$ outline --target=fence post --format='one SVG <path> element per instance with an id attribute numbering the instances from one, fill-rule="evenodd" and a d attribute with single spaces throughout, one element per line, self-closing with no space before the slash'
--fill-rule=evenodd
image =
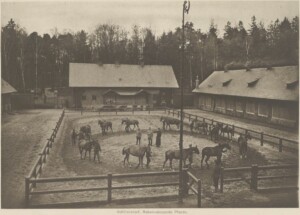
<path id="1" fill-rule="evenodd" d="M 264 134 L 265 133 L 261 132 L 261 136 L 260 143 L 261 141 L 261 146 L 263 146 L 264 138 Z"/>
<path id="2" fill-rule="evenodd" d="M 188 190 L 189 192 L 188 187 L 188 180 L 189 182 L 188 177 L 187 169 L 183 169 L 183 183 L 182 181 L 183 185 L 183 196 L 187 196 L 188 194 Z"/>
<path id="3" fill-rule="evenodd" d="M 173 118 L 174 116 L 174 110 L 173 108 L 172 112 Z"/>
<path id="4" fill-rule="evenodd" d="M 221 167 L 220 176 L 220 192 L 223 193 L 224 178 L 224 167 Z"/>
<path id="5" fill-rule="evenodd" d="M 210 124 L 214 125 L 214 119 L 211 119 L 212 123 Z"/>
<path id="6" fill-rule="evenodd" d="M 257 164 L 253 164 L 251 170 L 251 185 L 250 189 L 255 190 L 257 190 L 257 180 L 258 172 L 258 168 Z"/>
<path id="7" fill-rule="evenodd" d="M 189 123 L 191 120 L 191 115 L 189 113 Z"/>
<path id="8" fill-rule="evenodd" d="M 34 169 L 32 177 L 35 179 L 37 178 L 36 170 L 36 166 L 35 169 Z M 33 182 L 32 185 L 33 188 L 36 188 L 36 182 Z"/>
<path id="9" fill-rule="evenodd" d="M 180 116 L 180 112 L 178 110 L 178 119 Z"/>
<path id="10" fill-rule="evenodd" d="M 198 204 L 198 208 L 202 207 L 201 206 L 201 188 L 202 190 L 201 185 L 202 187 L 201 181 L 199 178 L 197 182 L 198 186 L 198 191 L 197 189 L 198 193 L 198 202 L 197 200 Z"/>
<path id="11" fill-rule="evenodd" d="M 111 203 L 112 197 L 112 174 L 108 174 L 108 195 L 107 199 L 108 203 Z"/>
<path id="12" fill-rule="evenodd" d="M 248 131 L 249 130 L 245 129 L 245 135 L 247 135 Z"/>
<path id="13" fill-rule="evenodd" d="M 30 184 L 29 181 L 29 177 L 25 177 L 25 208 L 28 208 L 29 204 L 29 192 L 30 192 L 29 188 Z"/>
<path id="14" fill-rule="evenodd" d="M 236 126 L 232 125 L 233 133 L 234 135 L 235 131 L 235 127 Z"/>
<path id="15" fill-rule="evenodd" d="M 279 152 L 282 152 L 282 147 L 283 147 L 282 143 L 282 139 L 280 137 L 279 142 Z"/>

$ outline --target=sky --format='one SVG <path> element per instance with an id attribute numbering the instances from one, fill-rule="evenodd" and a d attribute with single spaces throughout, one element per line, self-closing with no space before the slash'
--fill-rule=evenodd
<path id="1" fill-rule="evenodd" d="M 116 24 L 121 26 L 130 33 L 134 23 L 143 27 L 148 27 L 152 29 L 156 35 L 173 30 L 181 25 L 183 0 L 124 0 L 74 1 L 33 1 L 4 1 L 1 2 L 1 27 L 5 26 L 11 18 L 29 33 L 36 31 L 41 35 L 47 33 L 52 34 L 55 27 L 60 32 L 69 31 L 76 32 L 80 30 L 84 30 L 90 33 L 100 24 Z M 185 15 L 185 20 L 193 22 L 195 29 L 201 29 L 203 33 L 208 31 L 212 19 L 218 27 L 220 37 L 224 33 L 223 28 L 229 20 L 233 25 L 237 24 L 239 20 L 243 21 L 245 28 L 248 29 L 251 21 L 251 17 L 255 15 L 258 22 L 263 21 L 266 27 L 273 21 L 277 19 L 282 20 L 285 16 L 291 20 L 294 16 L 299 16 L 299 1 L 214 1 L 190 0 L 191 4 L 189 14 Z"/>

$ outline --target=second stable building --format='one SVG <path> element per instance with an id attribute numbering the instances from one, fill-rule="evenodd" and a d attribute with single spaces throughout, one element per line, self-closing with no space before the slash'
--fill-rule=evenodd
<path id="1" fill-rule="evenodd" d="M 75 63 L 70 63 L 69 72 L 69 86 L 73 96 L 70 98 L 71 106 L 79 108 L 97 108 L 104 104 L 123 105 L 148 105 L 151 107 L 164 103 L 169 104 L 172 102 L 172 90 L 179 87 L 172 68 L 171 66 L 145 65 L 130 65 L 108 64 L 97 64 Z"/>
<path id="2" fill-rule="evenodd" d="M 196 95 L 196 106 L 201 109 L 204 110 L 212 111 L 234 116 L 253 119 L 270 123 L 278 124 L 290 127 L 295 127 L 298 125 L 299 105 L 299 68 L 296 66 L 284 66 L 286 67 L 262 68 L 258 68 L 246 70 L 215 71 L 193 91 Z"/>

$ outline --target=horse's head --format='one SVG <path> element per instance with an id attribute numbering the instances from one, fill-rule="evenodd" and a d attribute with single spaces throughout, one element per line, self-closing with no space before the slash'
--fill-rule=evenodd
<path id="1" fill-rule="evenodd" d="M 231 147 L 229 143 L 225 143 L 221 145 L 223 148 L 224 149 L 225 148 L 231 150 Z"/>
<path id="2" fill-rule="evenodd" d="M 197 147 L 192 147 L 193 152 L 197 154 L 199 154 L 200 153 L 198 147 L 196 146 Z"/>
<path id="3" fill-rule="evenodd" d="M 245 135 L 246 140 L 251 140 L 252 139 L 252 135 L 251 137 L 250 133 L 246 132 L 248 133 Z"/>

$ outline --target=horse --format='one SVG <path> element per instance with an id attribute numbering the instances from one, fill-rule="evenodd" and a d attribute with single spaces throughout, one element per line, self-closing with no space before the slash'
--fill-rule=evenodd
<path id="1" fill-rule="evenodd" d="M 182 159 L 184 163 L 184 166 L 186 166 L 186 159 L 189 158 L 190 164 L 189 162 L 189 166 L 191 166 L 191 157 L 193 153 L 199 154 L 199 150 L 196 145 L 196 147 L 189 146 L 191 147 L 182 150 Z M 178 150 L 169 150 L 165 152 L 165 160 L 163 166 L 163 170 L 164 172 L 164 168 L 167 161 L 169 160 L 170 164 L 170 168 L 173 169 L 172 166 L 172 160 L 175 159 L 180 159 L 180 151 Z"/>
<path id="2" fill-rule="evenodd" d="M 251 135 L 248 133 L 244 135 L 242 134 L 240 135 L 237 141 L 239 146 L 240 157 L 243 159 L 245 159 L 247 156 L 247 149 L 248 149 L 247 145 L 247 141 L 252 139 Z"/>
<path id="3" fill-rule="evenodd" d="M 224 138 L 225 134 L 226 132 L 228 136 L 228 140 L 229 139 L 233 139 L 232 138 L 234 135 L 234 131 L 233 127 L 229 127 L 229 125 L 226 125 L 224 128 L 223 125 L 220 129 L 221 133 L 222 136 L 222 133 Z M 229 138 L 229 134 L 230 136 L 230 138 Z"/>
<path id="4" fill-rule="evenodd" d="M 200 132 L 200 128 L 202 128 L 202 129 L 205 135 L 206 133 L 207 135 L 208 128 L 208 124 L 205 122 L 201 122 L 195 119 L 191 122 L 190 127 L 191 132 L 193 132 L 193 129 L 198 130 L 198 132 Z"/>
<path id="5" fill-rule="evenodd" d="M 91 126 L 89 125 L 84 126 L 80 127 L 80 132 L 84 133 L 84 134 L 90 138 L 91 134 Z"/>
<path id="6" fill-rule="evenodd" d="M 108 121 L 103 120 L 105 121 L 99 120 L 98 121 L 98 126 L 99 124 L 101 128 L 104 135 L 106 132 L 107 130 L 108 132 L 109 127 L 112 132 L 113 132 L 112 126 L 112 122 Z"/>
<path id="7" fill-rule="evenodd" d="M 219 144 L 218 146 L 212 147 L 206 147 L 202 149 L 202 156 L 201 163 L 201 167 L 202 169 L 202 164 L 205 157 L 206 155 L 205 163 L 206 161 L 207 169 L 209 168 L 208 161 L 210 157 L 216 156 L 218 161 L 221 161 L 222 153 L 227 151 L 223 149 L 231 149 L 231 146 L 227 143 L 224 144 Z"/>
<path id="8" fill-rule="evenodd" d="M 94 142 L 96 140 L 89 141 L 85 140 L 81 140 L 79 143 L 79 150 L 81 157 L 82 160 L 82 155 L 84 150 L 85 152 L 84 160 L 86 157 L 86 153 L 89 152 L 89 159 L 90 161 L 90 156 L 92 148 L 93 148 Z"/>
<path id="9" fill-rule="evenodd" d="M 125 125 L 125 130 L 128 131 L 128 129 L 132 129 L 129 127 L 132 125 L 134 125 L 134 129 L 136 126 L 139 128 L 139 121 L 137 120 L 131 120 L 127 118 L 123 119 L 122 120 L 121 125 L 125 124 L 126 126 Z"/>
<path id="10" fill-rule="evenodd" d="M 125 155 L 124 162 L 123 160 L 123 164 L 125 167 L 125 162 L 127 159 L 127 162 L 131 168 L 131 166 L 129 162 L 129 156 L 131 155 L 135 156 L 139 158 L 139 162 L 137 166 L 136 165 L 136 169 L 141 165 L 143 169 L 143 159 L 146 153 L 147 160 L 147 164 L 146 166 L 148 167 L 150 162 L 151 152 L 151 148 L 152 147 L 148 146 L 132 145 L 130 146 L 124 147 L 122 151 L 122 154 Z"/>
<path id="11" fill-rule="evenodd" d="M 170 130 L 170 125 L 175 124 L 179 130 L 180 120 L 178 119 L 167 117 L 161 117 L 160 120 L 161 121 L 163 122 L 163 128 L 165 131 L 165 124 L 167 128 L 168 126 L 169 128 Z"/>

